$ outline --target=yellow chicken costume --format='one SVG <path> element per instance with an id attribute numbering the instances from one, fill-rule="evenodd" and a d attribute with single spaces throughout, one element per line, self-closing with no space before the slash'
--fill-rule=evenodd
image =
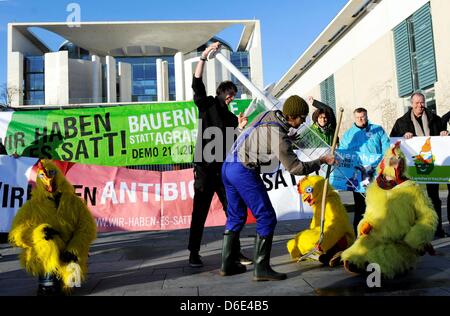
<path id="1" fill-rule="evenodd" d="M 406 177 L 406 163 L 404 154 L 400 151 L 400 141 L 387 151 L 377 170 L 378 174 L 376 181 L 367 188 L 365 215 L 358 225 L 359 236 L 355 243 L 348 249 L 342 253 L 341 257 L 344 262 L 344 266 L 348 272 L 364 273 L 369 263 L 377 263 L 380 267 L 382 276 L 389 279 L 393 278 L 397 275 L 406 273 L 409 269 L 413 268 L 419 255 L 425 252 L 434 253 L 431 244 L 437 225 L 437 217 L 430 200 L 420 186 Z"/>
<path id="2" fill-rule="evenodd" d="M 38 163 L 36 185 L 32 192 L 32 197 L 19 210 L 13 221 L 11 230 L 9 234 L 9 240 L 12 245 L 23 248 L 20 258 L 21 263 L 28 273 L 39 277 L 38 295 L 61 295 L 60 288 L 65 293 L 69 293 L 73 286 L 79 286 L 78 282 L 84 281 L 87 271 L 87 261 L 89 246 L 96 237 L 96 225 L 91 213 L 84 202 L 74 193 L 74 188 L 66 179 L 59 169 L 50 160 L 40 160 Z"/>
<path id="3" fill-rule="evenodd" d="M 355 239 L 355 235 L 346 210 L 342 203 L 338 194 L 334 190 L 331 185 L 328 185 L 326 198 L 324 231 L 324 237 L 322 242 L 319 246 L 319 250 L 323 255 L 318 258 L 322 263 L 334 266 L 340 260 L 332 260 L 334 256 L 351 245 Z M 298 183 L 298 190 L 302 197 L 303 201 L 308 203 L 313 209 L 313 217 L 311 221 L 309 229 L 299 232 L 294 239 L 288 241 L 287 248 L 292 258 L 297 259 L 304 255 L 316 246 L 320 237 L 321 215 L 321 208 L 325 179 L 320 176 L 307 176 Z"/>

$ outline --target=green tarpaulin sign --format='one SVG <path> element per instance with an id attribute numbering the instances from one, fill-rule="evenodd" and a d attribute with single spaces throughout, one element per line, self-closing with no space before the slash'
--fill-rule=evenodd
<path id="1" fill-rule="evenodd" d="M 7 131 L 0 134 L 4 138 L 3 142 L 9 154 L 16 152 L 22 156 L 45 158 L 89 164 L 109 166 L 123 166 L 157 164 L 169 164 L 185 162 L 192 162 L 197 135 L 197 129 L 198 109 L 192 101 L 190 102 L 178 102 L 158 103 L 110 107 L 32 111 L 18 111 L 0 116 L 0 130 Z M 252 100 L 237 100 L 230 105 L 230 110 L 234 113 L 244 112 Z"/>

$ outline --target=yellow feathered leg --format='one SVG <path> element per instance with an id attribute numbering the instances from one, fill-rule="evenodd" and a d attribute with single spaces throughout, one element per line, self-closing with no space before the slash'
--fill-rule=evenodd
<path id="1" fill-rule="evenodd" d="M 42 224 L 37 227 L 33 230 L 32 239 L 33 243 L 31 255 L 34 259 L 28 262 L 27 270 L 31 272 L 33 275 L 52 274 L 58 274 L 61 264 L 59 257 L 61 249 L 63 249 L 64 245 L 63 241 L 57 236 L 50 240 L 46 240 L 45 237 L 44 229 L 50 226 L 46 224 Z"/>

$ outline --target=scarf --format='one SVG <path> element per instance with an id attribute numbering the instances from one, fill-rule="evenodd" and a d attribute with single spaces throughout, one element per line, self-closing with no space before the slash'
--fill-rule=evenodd
<path id="1" fill-rule="evenodd" d="M 421 127 L 417 121 L 417 120 L 415 117 L 413 110 L 411 110 L 411 119 L 413 123 L 415 131 L 416 136 L 430 136 L 430 130 L 428 124 L 428 118 L 426 112 L 424 111 L 420 119 L 422 120 L 423 130 Z"/>

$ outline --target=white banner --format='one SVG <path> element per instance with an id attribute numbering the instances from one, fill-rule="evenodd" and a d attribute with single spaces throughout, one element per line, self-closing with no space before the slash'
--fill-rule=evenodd
<path id="1" fill-rule="evenodd" d="M 6 135 L 10 121 L 11 121 L 13 112 L 1 112 L 0 119 L 0 141 L 3 145 L 4 144 L 6 143 Z"/>
<path id="2" fill-rule="evenodd" d="M 281 165 L 280 170 L 272 175 L 264 174 L 262 178 L 267 189 L 269 197 L 276 212 L 278 221 L 279 220 L 311 219 L 313 215 L 313 211 L 310 205 L 302 202 L 302 200 L 297 190 L 297 185 L 304 176 L 293 176 Z M 306 148 L 295 151 L 301 161 L 310 161 L 316 159 L 330 151 L 330 148 L 324 148 Z M 319 171 L 319 175 L 325 177 L 326 171 L 326 167 L 322 166 L 323 168 Z"/>
<path id="3" fill-rule="evenodd" d="M 28 197 L 28 180 L 30 177 L 32 166 L 36 163 L 37 159 L 35 158 L 28 158 L 22 157 L 16 159 L 8 156 L 0 155 L 0 232 L 8 232 L 12 223 L 13 219 L 16 214 L 18 209 L 24 204 Z"/>
<path id="4" fill-rule="evenodd" d="M 312 218 L 312 208 L 307 204 L 302 203 L 301 197 L 297 190 L 297 184 L 303 177 L 292 175 L 284 169 L 281 169 L 273 175 L 261 175 L 265 185 L 270 199 L 277 215 L 277 219 L 280 221 L 284 220 L 307 219 Z"/>
<path id="5" fill-rule="evenodd" d="M 408 168 L 408 176 L 413 180 L 420 183 L 440 183 L 445 184 L 450 183 L 450 137 L 446 136 L 438 137 L 415 137 L 407 140 L 403 138 L 390 138 L 391 144 L 393 144 L 400 140 L 401 142 L 401 149 L 406 157 Z"/>
<path id="6" fill-rule="evenodd" d="M 0 232 L 9 232 L 14 217 L 19 209 L 26 201 L 31 187 L 29 180 L 33 178 L 32 167 L 38 159 L 21 157 L 17 159 L 9 156 L 0 156 Z M 114 217 L 120 213 L 122 217 L 130 216 L 134 213 L 147 213 L 146 206 L 150 201 L 140 204 L 130 201 L 125 201 L 124 210 L 120 209 L 119 204 L 108 203 L 109 207 L 101 206 L 99 202 L 103 191 L 97 188 L 104 182 L 101 175 L 111 169 L 117 169 L 112 167 L 106 167 L 79 165 L 75 165 L 68 170 L 67 179 L 76 186 L 76 192 L 88 201 L 89 206 L 96 217 L 103 218 L 107 214 Z M 312 217 L 312 210 L 310 206 L 301 203 L 301 198 L 297 191 L 297 184 L 302 177 L 293 176 L 283 169 L 272 175 L 261 175 L 279 220 L 307 219 Z M 164 214 L 175 213 L 185 215 L 189 220 L 183 227 L 179 225 L 166 225 L 160 229 L 173 229 L 188 228 L 190 220 L 192 201 L 181 195 L 171 203 L 165 201 Z M 210 211 L 210 227 L 224 224 L 225 219 L 220 203 L 212 206 L 216 213 Z M 178 180 L 193 182 L 193 170 L 182 170 L 184 171 L 163 172 L 163 182 L 168 181 L 165 177 L 182 177 Z M 146 178 L 150 177 L 149 172 L 133 170 L 132 179 L 152 182 Z M 86 173 L 79 170 L 92 167 L 91 178 L 87 181 L 81 181 L 78 176 Z M 120 171 L 117 175 L 120 183 L 128 178 L 123 175 L 119 177 Z M 160 190 L 154 198 L 159 200 L 164 193 Z M 132 171 L 124 168 L 118 168 L 126 174 Z M 141 230 L 147 230 L 149 227 L 141 227 Z M 97 203 L 92 202 L 94 197 Z M 127 195 L 123 194 L 124 200 Z M 131 188 L 133 183 L 129 183 Z M 100 230 L 106 228 L 102 226 Z M 114 228 L 108 226 L 110 230 Z"/>

